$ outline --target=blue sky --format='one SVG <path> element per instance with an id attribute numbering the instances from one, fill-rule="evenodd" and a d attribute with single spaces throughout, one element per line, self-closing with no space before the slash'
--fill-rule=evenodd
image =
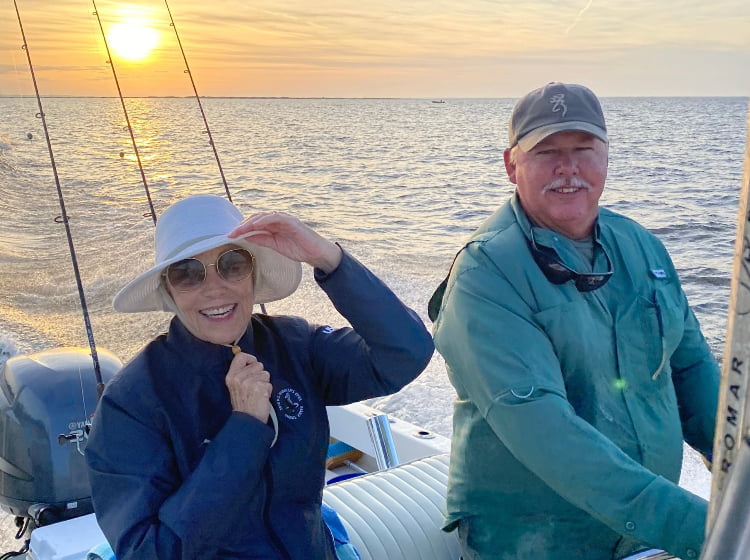
<path id="1" fill-rule="evenodd" d="M 550 80 L 585 83 L 602 96 L 663 95 L 714 95 L 745 96 L 750 95 L 750 3 L 746 0 L 702 1 L 686 0 L 551 0 L 373 1 L 305 0 L 288 1 L 172 0 L 169 4 L 201 95 L 247 96 L 406 97 L 515 97 Z M 116 95 L 91 1 L 17 0 L 42 94 Z M 115 2 L 103 0 L 95 2 L 106 31 L 116 22 L 137 20 L 157 32 L 160 41 L 147 59 L 135 62 L 113 58 L 126 95 L 191 95 L 164 1 Z M 0 95 L 33 93 L 13 2 L 8 2 L 0 14 Z"/>

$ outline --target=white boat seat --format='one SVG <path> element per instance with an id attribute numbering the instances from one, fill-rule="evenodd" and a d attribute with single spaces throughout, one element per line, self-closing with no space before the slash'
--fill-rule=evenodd
<path id="1" fill-rule="evenodd" d="M 456 532 L 446 533 L 442 531 L 446 509 L 445 503 L 448 474 L 449 454 L 441 454 L 417 460 L 386 470 L 360 476 L 327 486 L 324 490 L 323 502 L 337 511 L 349 535 L 351 542 L 357 549 L 363 560 L 458 560 L 461 554 Z"/>

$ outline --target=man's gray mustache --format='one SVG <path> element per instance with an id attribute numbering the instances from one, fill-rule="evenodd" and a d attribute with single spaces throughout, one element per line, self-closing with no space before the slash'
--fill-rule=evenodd
<path id="1" fill-rule="evenodd" d="M 570 178 L 558 178 L 549 183 L 543 188 L 542 193 L 545 193 L 551 190 L 568 187 L 579 188 L 584 188 L 589 191 L 593 188 L 587 181 L 577 177 Z"/>

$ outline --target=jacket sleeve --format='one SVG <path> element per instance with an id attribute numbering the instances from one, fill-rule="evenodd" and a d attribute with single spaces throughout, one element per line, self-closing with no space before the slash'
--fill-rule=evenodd
<path id="1" fill-rule="evenodd" d="M 390 289 L 361 263 L 344 251 L 342 261 L 336 270 L 326 276 L 316 269 L 315 278 L 340 313 L 352 326 L 335 330 L 329 327 L 319 327 L 311 340 L 311 351 L 313 366 L 321 379 L 326 405 L 339 405 L 396 392 L 419 375 L 428 364 L 434 350 L 432 338 L 418 315 L 402 303 Z"/>
<path id="2" fill-rule="evenodd" d="M 502 439 L 513 455 L 563 498 L 598 519 L 617 532 L 654 545 L 680 557 L 689 558 L 702 548 L 707 505 L 706 501 L 662 477 L 652 473 L 630 458 L 599 432 L 575 414 L 567 401 L 558 395 L 541 391 L 536 391 L 523 399 L 509 393 L 498 397 L 488 412 L 488 420 L 495 431 L 502 425 Z M 545 445 L 529 445 L 529 442 L 543 441 Z"/>
<path id="3" fill-rule="evenodd" d="M 97 410 L 86 452 L 94 506 L 98 522 L 119 560 L 194 560 L 205 558 L 205 551 L 216 550 L 232 526 L 227 520 L 235 518 L 250 500 L 242 499 L 242 493 L 252 494 L 257 488 L 273 435 L 270 428 L 248 415 L 234 412 L 211 442 L 207 442 L 203 456 L 196 468 L 182 480 L 173 459 L 173 454 L 167 435 L 137 418 L 154 417 L 158 410 L 147 411 L 141 403 L 149 401 L 147 397 L 125 407 L 105 392 Z M 133 407 L 140 407 L 136 414 L 130 411 Z"/>
<path id="4" fill-rule="evenodd" d="M 450 366 L 452 378 L 461 399 L 470 398 L 496 435 L 521 464 L 569 502 L 603 522 L 618 533 L 658 546 L 676 555 L 687 557 L 687 550 L 700 551 L 707 506 L 705 501 L 650 471 L 632 459 L 610 440 L 576 414 L 568 400 L 558 358 L 550 341 L 534 320 L 534 313 L 518 292 L 499 272 L 480 266 L 468 255 L 464 255 L 459 279 L 450 284 L 436 325 L 435 338 L 437 347 Z"/>
<path id="5" fill-rule="evenodd" d="M 698 321 L 683 294 L 683 305 L 685 317 L 685 330 L 679 346 L 671 357 L 672 377 L 677 397 L 685 441 L 692 447 L 708 458 L 712 458 L 713 446 L 719 395 L 720 377 L 719 367 L 710 349 L 701 332 Z"/>

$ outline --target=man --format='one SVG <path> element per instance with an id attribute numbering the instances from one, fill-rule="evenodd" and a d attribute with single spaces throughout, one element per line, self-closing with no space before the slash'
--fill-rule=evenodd
<path id="1" fill-rule="evenodd" d="M 681 287 L 673 264 L 661 242 L 632 220 L 598 206 L 607 175 L 608 143 L 605 121 L 599 101 L 589 89 L 579 85 L 551 83 L 522 97 L 512 113 L 504 159 L 508 178 L 517 190 L 475 233 L 458 254 L 448 279 L 430 300 L 436 346 L 445 359 L 456 392 L 446 531 L 458 528 L 464 559 L 602 560 L 620 558 L 656 546 L 686 560 L 698 557 L 703 541 L 707 502 L 679 487 L 683 440 L 706 456 L 711 455 L 720 373 Z"/>

